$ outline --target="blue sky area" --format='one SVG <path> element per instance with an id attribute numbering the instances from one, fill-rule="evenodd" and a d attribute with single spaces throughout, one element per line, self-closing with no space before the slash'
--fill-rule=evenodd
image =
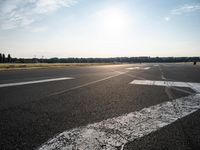
<path id="1" fill-rule="evenodd" d="M 56 57 L 93 57 L 144 56 L 200 56 L 200 0 L 25 0 L 0 0 L 0 52 L 6 54 L 10 53 L 13 57 L 40 57 L 44 56 L 45 58 Z"/>

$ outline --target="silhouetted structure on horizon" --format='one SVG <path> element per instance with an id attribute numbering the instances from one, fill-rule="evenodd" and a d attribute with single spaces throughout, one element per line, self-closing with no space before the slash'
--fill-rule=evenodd
<path id="1" fill-rule="evenodd" d="M 6 58 L 5 54 L 1 53 L 0 53 L 0 63 L 12 63 L 12 58 L 10 54 L 9 53 Z"/>
<path id="2" fill-rule="evenodd" d="M 0 56 L 0 63 L 147 63 L 158 62 L 162 63 L 167 62 L 167 63 L 178 62 L 198 62 L 200 61 L 200 57 L 142 57 L 122 57 L 104 58 L 56 58 L 58 57 L 52 58 L 12 58 L 10 54 L 9 53 L 6 58 L 5 56 L 6 55 L 1 53 Z"/>

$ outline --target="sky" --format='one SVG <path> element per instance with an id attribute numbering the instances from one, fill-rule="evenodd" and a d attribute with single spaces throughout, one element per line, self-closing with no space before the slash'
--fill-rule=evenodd
<path id="1" fill-rule="evenodd" d="M 14 57 L 18 57 L 31 58 L 35 57 L 40 58 L 48 58 L 57 57 L 61 58 L 74 57 L 114 57 L 153 56 L 151 57 L 160 56 L 170 57 L 173 56 L 177 57 L 188 56 L 200 56 L 200 0 L 0 0 L 0 53 L 10 54 Z"/>

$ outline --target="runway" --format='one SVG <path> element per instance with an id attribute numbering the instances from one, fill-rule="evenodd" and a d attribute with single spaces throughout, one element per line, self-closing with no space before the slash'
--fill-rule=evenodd
<path id="1" fill-rule="evenodd" d="M 1 149 L 60 149 L 64 148 L 73 149 L 155 149 L 179 149 L 184 150 L 200 148 L 200 95 L 200 67 L 186 64 L 159 63 L 161 64 L 131 64 L 79 67 L 48 68 L 44 69 L 2 71 L 0 73 L 0 139 L 0 145 Z"/>

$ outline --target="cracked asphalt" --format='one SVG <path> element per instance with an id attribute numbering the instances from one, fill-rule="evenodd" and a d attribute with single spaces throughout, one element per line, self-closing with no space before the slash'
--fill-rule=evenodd
<path id="1" fill-rule="evenodd" d="M 130 85 L 129 83 L 135 79 L 158 80 L 190 82 L 195 82 L 200 83 L 200 67 L 187 64 L 166 64 L 134 64 L 112 65 L 101 66 L 56 68 L 25 70 L 0 71 L 0 84 L 21 82 L 66 77 L 72 77 L 75 79 L 24 85 L 0 88 L 0 149 L 5 150 L 18 149 L 22 150 L 35 149 L 54 136 L 64 131 L 94 123 L 107 119 L 120 116 L 132 112 L 138 111 L 144 108 L 189 95 L 196 92 L 188 88 L 175 88 L 140 85 Z M 145 149 L 188 150 L 196 150 L 200 149 L 200 110 L 189 115 L 148 135 L 130 142 L 124 145 L 123 149 L 136 149 L 141 150 Z M 143 68 L 148 67 L 151 68 L 147 70 L 141 69 L 137 69 L 129 70 L 130 67 L 138 67 Z"/>

